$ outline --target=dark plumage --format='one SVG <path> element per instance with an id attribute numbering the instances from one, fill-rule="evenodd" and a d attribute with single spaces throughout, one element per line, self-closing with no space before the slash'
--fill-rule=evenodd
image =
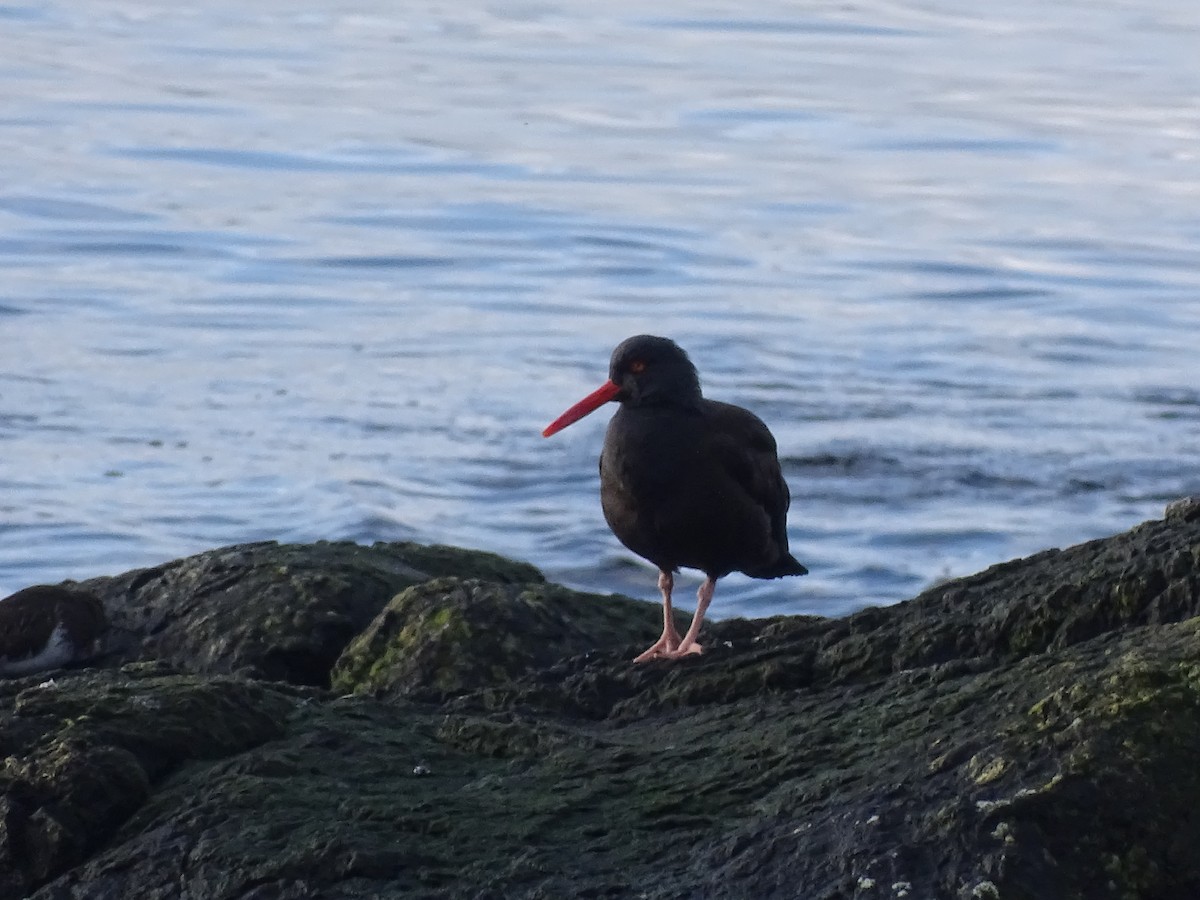
<path id="1" fill-rule="evenodd" d="M 543 432 L 548 437 L 612 399 L 621 403 L 609 424 L 600 461 L 602 511 L 612 531 L 627 548 L 658 566 L 664 605 L 664 635 L 637 660 L 699 652 L 696 636 L 718 579 L 736 570 L 760 579 L 804 574 L 808 571 L 789 553 L 785 521 L 791 497 L 781 471 L 772 434 L 756 415 L 737 406 L 703 398 L 696 369 L 684 351 L 668 338 L 640 335 L 623 341 L 613 352 L 607 383 L 567 411 Z M 700 569 L 707 577 L 699 592 L 697 610 L 686 636 L 676 634 L 671 613 L 672 573 L 682 567 Z"/>
<path id="2" fill-rule="evenodd" d="M 91 593 L 57 586 L 40 585 L 26 588 L 0 601 L 0 675 L 19 676 L 88 660 L 100 652 L 102 638 L 108 627 L 108 621 L 101 601 Z"/>

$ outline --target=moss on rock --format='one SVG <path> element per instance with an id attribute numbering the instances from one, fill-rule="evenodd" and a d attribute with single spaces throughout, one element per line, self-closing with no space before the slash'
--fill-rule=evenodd
<path id="1" fill-rule="evenodd" d="M 440 578 L 407 589 L 393 598 L 372 623 L 348 646 L 335 666 L 332 681 L 335 690 L 434 698 L 507 683 L 532 670 L 548 666 L 565 656 L 587 653 L 601 647 L 623 646 L 653 639 L 660 616 L 653 605 L 622 598 L 583 594 L 545 583 L 507 584 L 460 578 Z"/>
<path id="2" fill-rule="evenodd" d="M 23 896 L 27 890 L 83 861 L 147 800 L 155 785 L 186 762 L 233 754 L 282 734 L 296 700 L 264 686 L 233 679 L 209 679 L 133 671 L 80 673 L 44 680 L 32 678 L 6 683 L 0 697 L 0 721 L 4 758 L 0 771 L 0 897 Z"/>
<path id="3" fill-rule="evenodd" d="M 349 542 L 320 542 L 310 545 L 291 545 L 263 542 L 225 547 L 149 569 L 136 570 L 114 578 L 95 578 L 83 585 L 104 599 L 114 624 L 110 640 L 110 664 L 139 660 L 160 660 L 192 673 L 231 674 L 328 687 L 331 667 L 348 642 L 367 625 L 398 590 L 445 574 L 471 575 L 499 583 L 538 583 L 544 580 L 537 568 L 486 552 L 402 542 L 363 546 Z"/>

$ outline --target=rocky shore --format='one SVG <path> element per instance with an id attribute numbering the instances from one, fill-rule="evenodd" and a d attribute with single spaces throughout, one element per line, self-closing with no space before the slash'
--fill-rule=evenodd
<path id="1" fill-rule="evenodd" d="M 242 545 L 79 585 L 101 597 L 111 622 L 107 655 L 88 667 L 0 681 L 0 899 L 532 898 L 943 898 L 1183 900 L 1200 894 L 1200 501 L 1183 501 L 1127 533 L 1018 560 L 932 588 L 908 602 L 836 619 L 805 617 L 717 621 L 706 627 L 703 657 L 637 666 L 627 660 L 659 633 L 659 604 L 584 594 L 548 583 L 534 567 L 480 552 L 409 544 Z"/>

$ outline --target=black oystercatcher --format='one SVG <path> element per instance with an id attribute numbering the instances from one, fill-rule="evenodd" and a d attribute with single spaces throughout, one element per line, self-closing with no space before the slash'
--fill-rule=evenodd
<path id="1" fill-rule="evenodd" d="M 611 530 L 627 548 L 659 567 L 658 585 L 663 597 L 664 625 L 661 638 L 634 661 L 679 657 L 702 651 L 696 639 L 719 578 L 736 570 L 758 579 L 807 574 L 807 569 L 789 553 L 785 522 L 790 496 L 780 468 L 774 438 L 759 417 L 741 407 L 702 398 L 698 373 L 685 352 L 669 338 L 641 335 L 624 340 L 612 353 L 608 382 L 567 410 L 542 432 L 547 438 L 613 399 L 621 404 L 608 426 L 600 463 L 602 510 Z M 680 638 L 673 621 L 671 601 L 673 573 L 681 567 L 700 569 L 707 576 L 699 590 L 696 610 L 686 634 Z"/>
<path id="2" fill-rule="evenodd" d="M 0 675 L 20 676 L 88 660 L 99 653 L 101 638 L 109 626 L 103 606 L 98 598 L 88 592 L 55 586 L 40 585 L 26 588 L 0 601 Z"/>

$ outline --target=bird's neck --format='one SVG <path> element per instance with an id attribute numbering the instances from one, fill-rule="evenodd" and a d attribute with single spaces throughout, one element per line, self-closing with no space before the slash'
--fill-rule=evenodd
<path id="1" fill-rule="evenodd" d="M 694 395 L 682 396 L 671 393 L 654 393 L 646 394 L 632 400 L 625 401 L 622 405 L 629 409 L 662 410 L 674 410 L 682 412 L 694 412 L 699 410 L 702 402 L 702 398 L 698 391 Z"/>
<path id="2" fill-rule="evenodd" d="M 665 373 L 657 380 L 644 386 L 634 397 L 630 398 L 632 405 L 659 408 L 696 409 L 700 406 L 702 399 L 701 387 L 694 369 L 688 368 Z"/>

